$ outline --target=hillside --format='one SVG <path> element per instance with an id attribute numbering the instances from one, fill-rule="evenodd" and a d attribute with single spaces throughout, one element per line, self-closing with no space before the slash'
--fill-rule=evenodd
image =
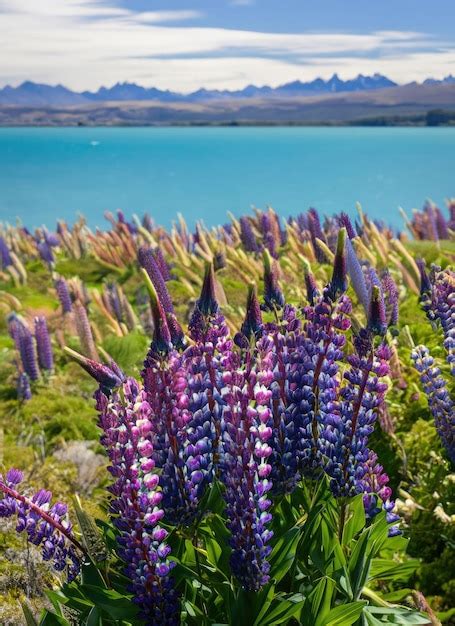
<path id="1" fill-rule="evenodd" d="M 411 124 L 424 125 L 428 123 L 427 115 L 429 111 L 442 110 L 448 112 L 447 122 L 455 118 L 455 84 L 412 84 L 373 90 L 299 96 L 257 96 L 246 99 L 238 97 L 218 97 L 199 102 L 163 102 L 159 100 L 121 100 L 50 106 L 18 104 L 0 105 L 0 126 L 19 125 L 57 126 L 74 125 L 144 125 L 257 124 Z"/>

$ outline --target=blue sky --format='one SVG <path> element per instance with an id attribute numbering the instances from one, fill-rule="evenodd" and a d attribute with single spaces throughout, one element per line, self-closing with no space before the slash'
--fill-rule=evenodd
<path id="1" fill-rule="evenodd" d="M 379 2 L 364 0 L 38 0 L 0 0 L 0 40 L 2 44 L 0 63 L 0 84 L 17 84 L 27 79 L 54 84 L 62 83 L 74 89 L 93 89 L 120 81 L 132 81 L 145 85 L 188 92 L 200 87 L 238 89 L 250 83 L 278 85 L 295 79 L 309 80 L 319 76 L 327 78 L 335 72 L 344 78 L 380 72 L 401 83 L 433 76 L 439 78 L 455 71 L 455 2 L 451 0 L 383 0 Z"/>

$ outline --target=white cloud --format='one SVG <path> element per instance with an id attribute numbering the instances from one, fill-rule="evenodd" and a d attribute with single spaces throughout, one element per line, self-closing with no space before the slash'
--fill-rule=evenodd
<path id="1" fill-rule="evenodd" d="M 2 44 L 0 83 L 16 84 L 26 79 L 51 83 L 60 82 L 74 89 L 91 89 L 125 80 L 177 90 L 190 91 L 204 85 L 214 88 L 240 88 L 249 83 L 276 85 L 294 79 L 310 79 L 317 75 L 328 76 L 336 71 L 347 77 L 359 72 L 368 73 L 380 71 L 401 82 L 450 73 L 448 67 L 453 64 L 455 51 L 450 46 L 435 52 L 433 42 L 422 33 L 395 31 L 381 31 L 362 34 L 336 33 L 271 33 L 197 26 L 186 22 L 202 17 L 197 11 L 154 11 L 138 12 L 101 3 L 96 0 L 45 0 L 0 0 L 0 40 Z"/>

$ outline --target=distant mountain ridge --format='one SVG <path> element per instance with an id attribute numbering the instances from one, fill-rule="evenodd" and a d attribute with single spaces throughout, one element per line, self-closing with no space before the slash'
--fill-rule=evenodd
<path id="1" fill-rule="evenodd" d="M 96 92 L 86 91 L 79 93 L 60 85 L 53 86 L 26 81 L 17 87 L 6 86 L 0 90 L 0 105 L 47 106 L 68 106 L 94 102 L 123 101 L 145 101 L 150 100 L 162 102 L 206 102 L 212 100 L 285 97 L 300 96 L 311 96 L 335 93 L 368 91 L 396 87 L 397 83 L 377 73 L 371 76 L 359 75 L 355 78 L 343 81 L 336 73 L 328 81 L 320 78 L 307 82 L 297 80 L 277 87 L 249 85 L 242 90 L 209 90 L 202 88 L 188 94 L 184 94 L 152 87 L 148 88 L 129 82 L 118 83 L 109 88 L 101 87 Z M 450 75 L 441 80 L 429 78 L 422 84 L 427 85 L 455 84 L 455 77 Z"/>

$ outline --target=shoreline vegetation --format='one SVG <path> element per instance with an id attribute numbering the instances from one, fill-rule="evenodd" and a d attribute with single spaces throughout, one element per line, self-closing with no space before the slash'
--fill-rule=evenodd
<path id="1" fill-rule="evenodd" d="M 258 210 L 211 229 L 199 223 L 191 230 L 182 216 L 167 230 L 151 218 L 105 213 L 107 228 L 91 230 L 82 216 L 72 227 L 64 221 L 30 230 L 21 224 L 0 223 L 0 598 L 0 624 L 10 626 L 25 622 L 36 626 L 172 624 L 207 626 L 214 623 L 265 626 L 355 626 L 388 624 L 452 625 L 455 617 L 454 374 L 455 199 L 445 209 L 430 202 L 404 218 L 400 233 L 359 210 L 355 220 L 343 213 L 323 218 L 314 208 L 283 221 L 273 209 Z"/>
<path id="2" fill-rule="evenodd" d="M 0 108 L 0 128 L 17 127 L 169 127 L 455 127 L 455 109 L 435 109 L 424 113 L 410 114 L 402 114 L 388 113 L 343 120 L 321 118 L 312 120 L 286 119 L 223 119 L 219 120 L 201 119 L 186 120 L 182 119 L 158 119 L 163 116 L 152 111 L 150 116 L 145 115 L 143 110 L 139 116 L 135 111 L 127 110 L 122 107 L 115 109 L 100 108 L 95 110 L 74 112 L 63 109 L 43 109 L 31 107 L 22 107 L 9 106 Z"/>

